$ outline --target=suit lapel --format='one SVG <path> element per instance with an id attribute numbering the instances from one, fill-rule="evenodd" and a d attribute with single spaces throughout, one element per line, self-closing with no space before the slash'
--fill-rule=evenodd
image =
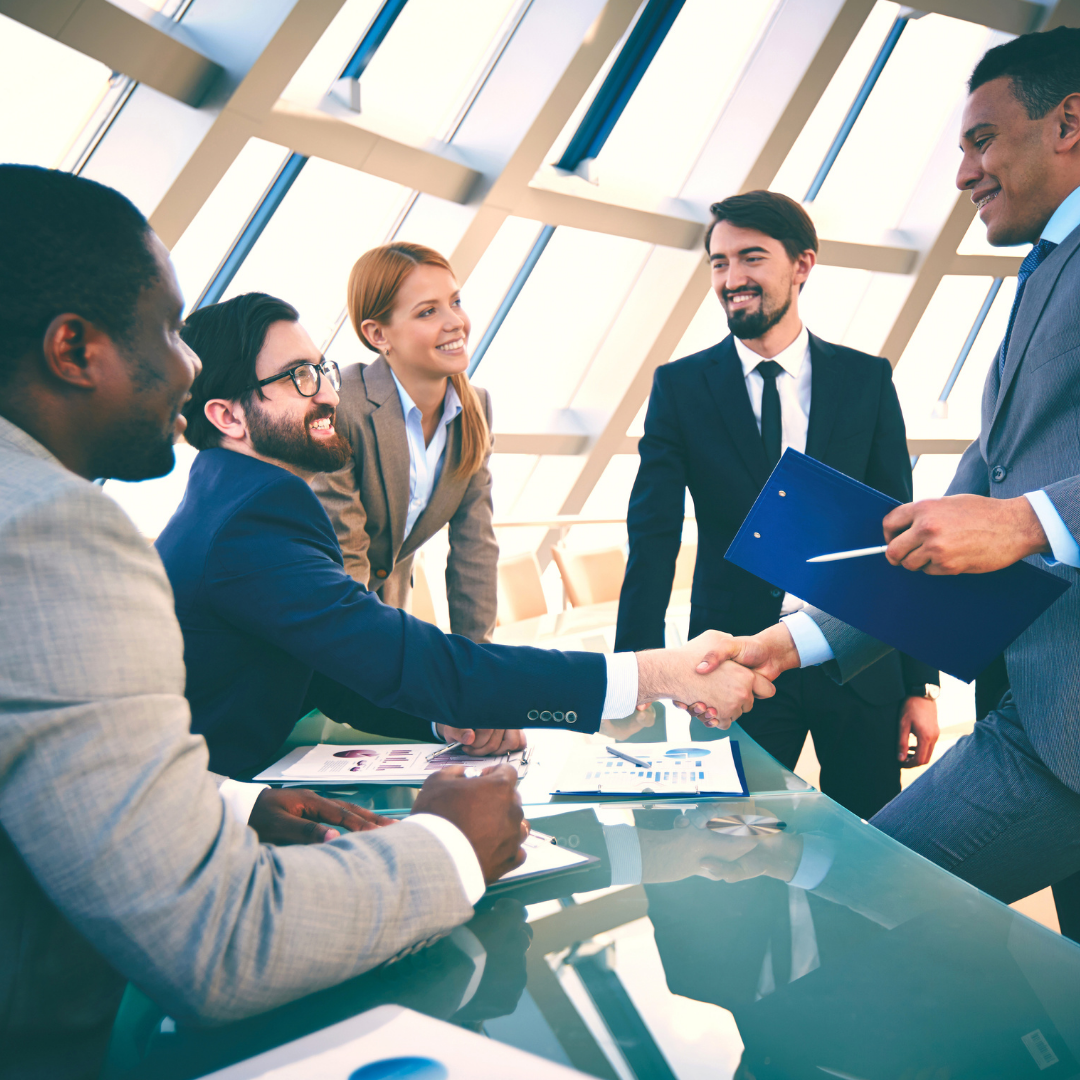
<path id="1" fill-rule="evenodd" d="M 831 345 L 810 333 L 811 375 L 811 404 L 805 451 L 808 456 L 823 461 L 829 438 L 838 415 L 843 389 L 841 366 Z"/>
<path id="2" fill-rule="evenodd" d="M 770 471 L 761 437 L 749 399 L 742 367 L 731 335 L 713 348 L 714 362 L 706 369 L 705 377 L 719 414 L 729 433 L 753 480 L 761 487 L 765 484 Z"/>
<path id="3" fill-rule="evenodd" d="M 1061 245 L 1048 255 L 1037 271 L 1028 279 L 1015 322 L 996 399 L 991 429 L 996 423 L 1035 330 L 1059 276 L 1070 258 L 1080 244 L 1080 227 L 1071 233 Z"/>
<path id="4" fill-rule="evenodd" d="M 372 422 L 378 449 L 379 466 L 388 507 L 393 551 L 398 553 L 403 542 L 409 496 L 410 458 L 403 412 L 396 385 L 386 359 L 381 357 L 364 369 L 363 377 L 369 400 L 376 406 L 372 414 Z"/>

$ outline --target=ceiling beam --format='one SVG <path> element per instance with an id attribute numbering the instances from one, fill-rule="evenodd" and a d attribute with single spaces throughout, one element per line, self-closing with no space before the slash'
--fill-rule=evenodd
<path id="1" fill-rule="evenodd" d="M 455 159 L 451 150 L 440 151 L 411 145 L 368 130 L 360 124 L 280 99 L 259 126 L 258 136 L 306 156 L 324 159 L 457 203 L 466 203 L 471 191 L 482 178 L 482 174 Z"/>
<path id="2" fill-rule="evenodd" d="M 1001 278 L 1017 276 L 1023 256 L 967 255 L 956 254 L 953 259 L 947 272 L 952 275 L 985 276 Z"/>
<path id="3" fill-rule="evenodd" d="M 1047 10 L 1042 4 L 1024 0 L 928 0 L 919 0 L 918 9 L 928 13 L 935 13 L 985 26 L 990 29 L 1019 35 L 1035 30 Z"/>
<path id="4" fill-rule="evenodd" d="M 247 72 L 150 216 L 150 223 L 165 245 L 171 248 L 181 236 L 250 138 L 259 134 L 259 127 L 282 94 L 295 72 L 328 27 L 346 0 L 304 0 L 293 7 L 269 42 Z"/>
<path id="5" fill-rule="evenodd" d="M 184 34 L 181 27 L 140 4 L 127 3 L 128 11 L 107 0 L 0 0 L 0 13 L 131 78 L 187 105 L 198 107 L 224 69 L 179 38 Z"/>

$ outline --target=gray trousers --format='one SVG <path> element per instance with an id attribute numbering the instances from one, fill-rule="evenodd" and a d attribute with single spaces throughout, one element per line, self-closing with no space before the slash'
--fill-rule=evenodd
<path id="1" fill-rule="evenodd" d="M 1080 870 L 1080 797 L 1052 774 L 1028 742 L 1010 694 L 936 763 L 873 817 L 870 823 L 908 847 L 1007 904 L 1056 883 Z"/>

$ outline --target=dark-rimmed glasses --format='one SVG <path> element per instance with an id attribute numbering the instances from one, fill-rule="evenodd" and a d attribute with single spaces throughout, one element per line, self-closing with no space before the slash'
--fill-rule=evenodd
<path id="1" fill-rule="evenodd" d="M 256 382 L 256 387 L 260 388 L 270 383 L 290 377 L 299 395 L 310 398 L 316 396 L 321 386 L 321 378 L 324 373 L 335 392 L 341 387 L 340 370 L 336 363 L 325 359 L 317 363 L 307 362 L 296 365 L 278 374 Z"/>

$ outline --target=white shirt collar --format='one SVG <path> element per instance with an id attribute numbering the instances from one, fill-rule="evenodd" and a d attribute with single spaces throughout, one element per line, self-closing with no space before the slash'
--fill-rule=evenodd
<path id="1" fill-rule="evenodd" d="M 1059 245 L 1080 225 L 1080 186 L 1071 192 L 1058 207 L 1042 232 L 1041 238 Z"/>
<path id="2" fill-rule="evenodd" d="M 446 393 L 444 397 L 442 420 L 444 427 L 452 422 L 462 410 L 461 402 L 452 383 L 448 380 Z M 408 420 L 412 410 L 416 410 L 419 416 L 421 412 L 391 368 L 391 373 L 397 389 L 405 419 Z"/>
<path id="3" fill-rule="evenodd" d="M 743 369 L 744 377 L 749 375 L 763 360 L 770 359 L 780 364 L 783 369 L 794 378 L 797 378 L 809 352 L 809 333 L 804 324 L 799 334 L 790 345 L 774 357 L 768 358 L 763 357 L 753 351 L 739 337 L 734 337 L 734 344 Z"/>

